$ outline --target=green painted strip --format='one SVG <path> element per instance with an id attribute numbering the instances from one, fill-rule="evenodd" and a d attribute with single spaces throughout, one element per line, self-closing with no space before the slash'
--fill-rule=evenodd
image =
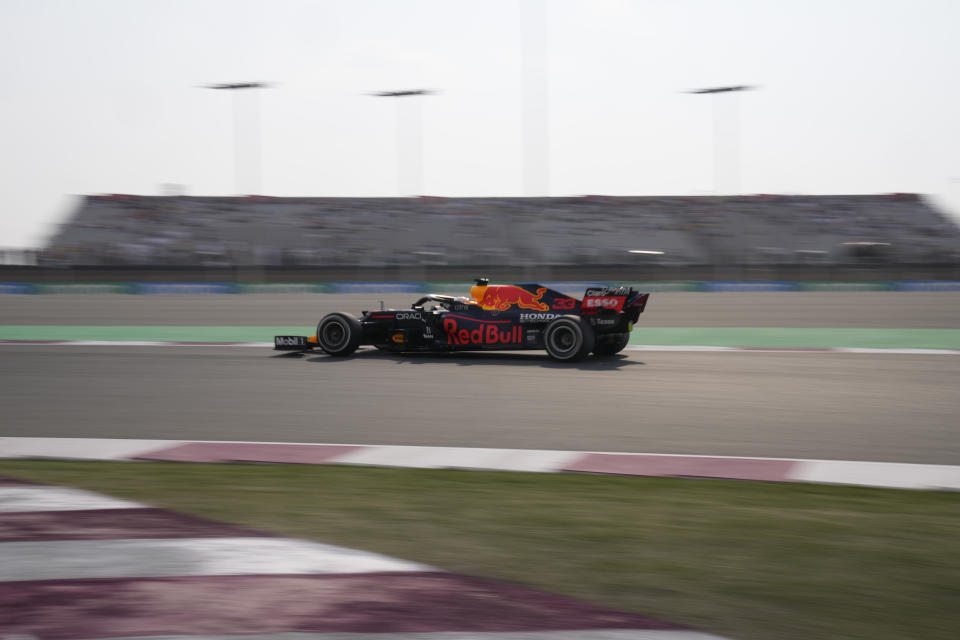
<path id="1" fill-rule="evenodd" d="M 322 283 L 278 283 L 244 284 L 242 283 L 237 285 L 236 293 L 247 294 L 279 294 L 290 295 L 326 293 L 329 292 L 329 285 Z"/>
<path id="2" fill-rule="evenodd" d="M 705 291 L 706 287 L 704 283 L 699 281 L 667 281 L 649 282 L 627 281 L 610 282 L 611 286 L 628 286 L 642 292 L 694 292 Z"/>
<path id="3" fill-rule="evenodd" d="M 48 294 L 52 295 L 63 294 L 78 295 L 82 294 L 91 295 L 124 294 L 129 294 L 134 293 L 135 286 L 131 283 L 64 283 L 60 284 L 39 284 L 35 285 L 35 292 L 39 294 Z"/>
<path id="4" fill-rule="evenodd" d="M 798 291 L 829 291 L 833 292 L 872 291 L 892 291 L 896 290 L 896 283 L 892 282 L 797 282 Z"/>
<path id="5" fill-rule="evenodd" d="M 829 347 L 960 349 L 960 329 L 878 329 L 832 328 L 648 328 L 637 326 L 631 336 L 631 344 L 677 346 Z M 231 326 L 35 326 L 9 325 L 0 327 L 0 340 L 79 340 L 235 342 L 271 342 L 274 335 L 312 335 L 316 329 L 312 326 L 283 327 Z"/>
<path id="6" fill-rule="evenodd" d="M 637 325 L 631 335 L 630 344 L 682 346 L 812 347 L 829 348 L 841 347 L 862 348 L 899 348 L 960 349 L 960 329 L 912 329 L 818 328 L 645 328 Z"/>

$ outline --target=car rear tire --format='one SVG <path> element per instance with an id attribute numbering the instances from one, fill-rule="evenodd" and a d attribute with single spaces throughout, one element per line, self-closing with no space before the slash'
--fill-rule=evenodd
<path id="1" fill-rule="evenodd" d="M 604 356 L 609 356 L 618 353 L 624 349 L 628 343 L 630 334 L 624 333 L 611 334 L 597 338 L 596 345 L 593 351 L 595 355 Z"/>
<path id="2" fill-rule="evenodd" d="M 544 343 L 548 355 L 555 360 L 568 362 L 584 360 L 595 347 L 595 336 L 593 328 L 575 316 L 562 316 L 548 323 L 544 331 Z"/>
<path id="3" fill-rule="evenodd" d="M 362 330 L 361 324 L 357 319 L 342 313 L 330 313 L 319 322 L 317 329 L 317 341 L 322 350 L 333 356 L 347 356 L 355 352 L 360 343 Z"/>

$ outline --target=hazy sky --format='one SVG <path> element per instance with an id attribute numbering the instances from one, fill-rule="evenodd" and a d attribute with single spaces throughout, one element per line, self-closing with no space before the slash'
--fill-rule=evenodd
<path id="1" fill-rule="evenodd" d="M 422 192 L 431 195 L 671 195 L 737 191 L 747 193 L 928 193 L 952 213 L 960 210 L 960 1 L 951 0 L 144 0 L 0 0 L 0 247 L 37 246 L 70 211 L 78 193 L 160 194 L 163 184 L 181 184 L 189 195 L 237 194 L 233 93 L 197 88 L 212 82 L 268 81 L 274 88 L 236 95 L 240 124 L 241 192 L 256 184 L 253 157 L 262 160 L 258 192 L 280 196 L 393 196 L 417 184 L 416 173 L 398 172 L 398 122 L 405 124 L 402 151 L 415 168 L 415 113 L 398 117 L 398 108 L 422 108 Z M 685 90 L 731 84 L 760 85 L 756 91 L 721 96 L 689 95 Z M 422 98 L 373 98 L 370 91 L 428 87 L 440 93 Z M 525 119 L 526 109 L 546 106 L 547 128 Z M 719 124 L 720 178 L 715 177 L 715 120 Z M 524 171 L 524 149 L 536 169 Z"/>

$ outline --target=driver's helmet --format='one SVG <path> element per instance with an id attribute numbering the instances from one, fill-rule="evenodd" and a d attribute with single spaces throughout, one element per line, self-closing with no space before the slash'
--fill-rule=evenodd
<path id="1" fill-rule="evenodd" d="M 470 290 L 471 296 L 473 302 L 479 304 L 484 298 L 488 287 L 489 286 L 485 284 L 480 285 L 472 286 Z"/>

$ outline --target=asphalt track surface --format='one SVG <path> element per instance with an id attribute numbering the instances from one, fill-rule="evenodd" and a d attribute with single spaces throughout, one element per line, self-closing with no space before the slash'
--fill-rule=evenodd
<path id="1" fill-rule="evenodd" d="M 708 454 L 960 464 L 960 356 L 758 352 L 692 353 L 632 351 L 610 359 L 592 359 L 571 366 L 554 363 L 539 352 L 396 356 L 365 349 L 347 360 L 318 355 L 275 355 L 270 349 L 211 347 L 106 347 L 5 345 L 0 352 L 0 411 L 3 436 L 110 437 L 427 445 Z M 657 294 L 640 323 L 650 326 L 720 326 L 960 328 L 960 295 L 954 293 L 859 293 Z M 377 296 L 266 296 L 154 297 L 130 296 L 4 296 L 0 302 L 0 324 L 204 325 L 311 324 L 325 311 L 376 308 Z M 386 305 L 407 306 L 413 296 L 386 296 Z"/>
<path id="2" fill-rule="evenodd" d="M 380 299 L 387 307 L 408 308 L 419 294 L 322 294 L 284 295 L 259 294 L 249 295 L 140 296 L 136 295 L 62 295 L 0 296 L 0 325 L 208 325 L 315 326 L 321 315 L 334 311 L 343 311 L 356 314 L 363 310 L 378 309 Z M 707 327 L 960 328 L 960 292 L 766 292 L 724 293 L 654 293 L 638 327 Z"/>

